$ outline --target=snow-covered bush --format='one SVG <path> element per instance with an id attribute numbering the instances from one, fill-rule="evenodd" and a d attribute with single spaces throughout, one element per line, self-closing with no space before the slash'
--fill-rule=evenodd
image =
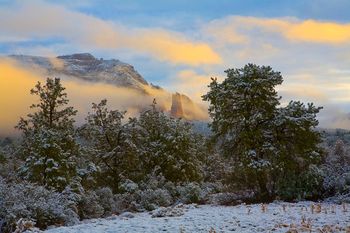
<path id="1" fill-rule="evenodd" d="M 133 193 L 124 193 L 120 194 L 115 194 L 114 198 L 115 206 L 115 211 L 118 215 L 119 214 L 126 211 L 132 211 L 130 212 L 142 210 L 142 208 L 139 203 L 138 205 L 139 197 L 137 194 Z"/>
<path id="2" fill-rule="evenodd" d="M 283 179 L 279 179 L 278 183 L 276 185 L 276 194 L 280 199 L 285 200 L 298 200 L 307 199 L 318 198 L 322 197 L 323 189 L 322 185 L 324 176 L 323 171 L 314 165 L 310 165 L 305 171 L 298 174 L 290 172 L 287 177 L 283 177 Z"/>
<path id="3" fill-rule="evenodd" d="M 159 207 L 166 207 L 172 204 L 173 203 L 173 199 L 171 195 L 168 190 L 159 188 L 154 190 L 150 189 L 145 190 L 140 192 L 140 204 L 144 209 L 149 210 L 153 210 Z"/>
<path id="4" fill-rule="evenodd" d="M 2 179 L 0 179 L 0 219 L 4 220 L 3 227 L 4 231 L 10 232 L 14 230 L 15 223 L 21 218 L 35 221 L 37 227 L 43 229 L 51 225 L 69 225 L 74 224 L 78 221 L 78 217 L 71 205 L 71 203 L 65 195 L 49 190 L 44 187 L 25 182 L 21 183 L 7 183 Z"/>
<path id="5" fill-rule="evenodd" d="M 177 189 L 179 193 L 180 197 L 179 200 L 183 203 L 187 204 L 192 203 L 196 203 L 203 202 L 205 197 L 204 193 L 203 193 L 201 188 L 199 184 L 194 182 L 190 182 L 192 183 L 185 184 L 181 186 L 178 186 Z"/>
<path id="6" fill-rule="evenodd" d="M 333 202 L 339 204 L 346 203 L 350 203 L 350 192 L 342 194 L 337 194 L 333 196 L 326 199 L 328 201 Z"/>
<path id="7" fill-rule="evenodd" d="M 115 194 L 114 197 L 115 211 L 120 213 L 126 211 L 136 211 L 153 210 L 159 207 L 164 206 L 168 206 L 174 203 L 172 193 L 167 189 L 163 183 L 158 180 L 154 179 L 150 179 L 147 183 L 142 183 L 138 185 L 130 181 L 123 183 L 123 187 L 124 193 Z"/>
<path id="8" fill-rule="evenodd" d="M 325 162 L 322 166 L 322 170 L 324 174 L 324 179 L 323 186 L 327 196 L 332 195 L 343 195 L 349 193 L 350 195 L 350 160 L 349 153 L 346 147 L 342 141 L 339 140 L 335 143 L 334 147 L 329 149 L 327 157 Z"/>
<path id="9" fill-rule="evenodd" d="M 99 198 L 97 194 L 93 191 L 88 191 L 82 195 L 80 200 L 78 210 L 79 208 L 79 214 L 80 218 L 84 219 L 97 218 L 101 217 L 104 213 L 104 209 L 100 203 L 99 202 Z"/>
<path id="10" fill-rule="evenodd" d="M 114 211 L 115 204 L 114 201 L 114 196 L 110 188 L 106 187 L 93 190 L 84 190 L 84 189 L 77 178 L 76 182 L 71 183 L 63 192 L 69 199 L 71 203 L 71 205 L 75 206 L 76 210 L 79 214 L 80 219 L 84 219 L 97 218 L 111 215 Z"/>
<path id="11" fill-rule="evenodd" d="M 100 205 L 104 210 L 104 216 L 108 216 L 115 212 L 116 212 L 115 205 L 114 196 L 111 189 L 107 187 L 105 187 L 96 190 L 96 194 L 98 197 L 98 201 Z"/>
<path id="12" fill-rule="evenodd" d="M 14 169 L 21 166 L 22 162 L 21 160 L 17 158 L 15 152 L 16 152 L 18 148 L 17 147 L 18 145 L 14 143 L 11 139 L 5 138 L 0 144 L 0 176 L 7 179 L 8 180 L 15 180 L 17 177 L 17 171 Z"/>
<path id="13" fill-rule="evenodd" d="M 218 193 L 210 196 L 210 200 L 208 201 L 212 204 L 219 205 L 235 205 L 241 203 L 241 199 L 236 194 L 232 193 Z"/>
<path id="14" fill-rule="evenodd" d="M 230 165 L 230 160 L 224 157 L 221 154 L 213 152 L 212 153 L 208 153 L 204 160 L 204 168 L 203 166 L 204 172 L 204 180 L 210 182 L 223 182 L 229 173 L 232 172 L 232 165 Z M 210 148 L 210 150 L 215 150 L 212 148 Z M 213 148 L 213 145 L 209 146 Z"/>
<path id="15" fill-rule="evenodd" d="M 136 192 L 139 188 L 138 184 L 137 184 L 131 180 L 127 179 L 123 180 L 120 184 L 119 189 L 121 192 L 125 192 L 132 193 Z"/>

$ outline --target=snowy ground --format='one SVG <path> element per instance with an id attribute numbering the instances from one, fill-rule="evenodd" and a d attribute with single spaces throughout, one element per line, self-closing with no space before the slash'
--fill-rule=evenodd
<path id="1" fill-rule="evenodd" d="M 224 232 L 238 232 L 243 233 L 266 232 L 344 232 L 350 233 L 350 205 L 334 205 L 330 203 L 324 203 L 300 202 L 295 204 L 287 203 L 274 203 L 266 205 L 242 205 L 226 207 L 224 206 L 212 206 L 208 205 L 198 206 L 189 205 L 177 208 L 174 210 L 165 209 L 159 212 L 171 213 L 177 215 L 183 211 L 184 215 L 176 217 L 152 217 L 152 213 L 137 213 L 127 217 L 128 213 L 123 216 L 113 216 L 106 219 L 98 219 L 82 222 L 82 224 L 71 227 L 63 227 L 51 229 L 45 232 L 52 233 L 98 233 L 102 232 L 111 233 L 121 233 L 126 232 L 131 233 L 148 232 L 152 233 L 157 232 L 209 232 L 213 233 Z"/>

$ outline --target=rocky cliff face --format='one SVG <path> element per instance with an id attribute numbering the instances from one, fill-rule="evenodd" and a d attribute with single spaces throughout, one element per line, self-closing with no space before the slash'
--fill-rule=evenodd
<path id="1" fill-rule="evenodd" d="M 189 120 L 205 120 L 209 117 L 208 116 L 206 112 L 206 108 L 198 105 L 193 102 L 189 97 L 183 94 L 178 93 L 172 94 L 172 101 L 171 110 L 170 112 L 171 116 L 178 118 L 180 117 Z"/>
<path id="2" fill-rule="evenodd" d="M 184 113 L 182 103 L 182 98 L 181 94 L 177 93 L 173 94 L 172 95 L 172 101 L 171 110 L 170 112 L 171 116 L 176 117 L 184 117 Z"/>

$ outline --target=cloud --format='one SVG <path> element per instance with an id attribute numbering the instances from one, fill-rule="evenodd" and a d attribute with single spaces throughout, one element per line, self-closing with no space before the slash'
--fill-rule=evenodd
<path id="1" fill-rule="evenodd" d="M 171 86 L 174 91 L 177 91 L 185 94 L 189 96 L 198 102 L 201 102 L 201 96 L 205 94 L 209 90 L 207 86 L 208 86 L 211 81 L 210 76 L 210 75 L 199 74 L 194 70 L 180 70 L 175 76 L 172 81 Z"/>
<path id="2" fill-rule="evenodd" d="M 111 109 L 128 110 L 127 116 L 135 116 L 141 110 L 150 106 L 154 98 L 157 98 L 158 107 L 167 111 L 170 109 L 171 101 L 171 95 L 168 91 L 154 89 L 150 87 L 146 87 L 147 95 L 143 94 L 139 91 L 128 88 L 122 88 L 107 84 L 87 82 L 64 76 L 61 78 L 63 86 L 65 87 L 70 101 L 70 105 L 75 107 L 78 111 L 76 119 L 79 125 L 83 122 L 86 115 L 91 109 L 91 103 L 98 102 L 102 99 L 106 98 Z M 16 63 L 12 60 L 8 59 L 0 59 L 0 91 L 1 95 L 0 102 L 0 107 L 1 111 L 0 118 L 0 137 L 14 132 L 14 126 L 18 123 L 20 116 L 25 117 L 30 111 L 29 106 L 37 101 L 37 97 L 30 95 L 30 91 L 35 85 L 39 81 L 43 83 L 45 82 L 44 76 L 41 70 L 25 68 Z"/>
<path id="3" fill-rule="evenodd" d="M 223 41 L 226 43 L 243 43 L 252 40 L 259 40 L 260 37 L 270 33 L 276 33 L 288 40 L 298 42 L 308 42 L 332 44 L 341 44 L 350 42 L 350 23 L 341 23 L 312 20 L 302 20 L 295 18 L 288 17 L 280 18 L 264 18 L 235 16 L 229 16 L 221 19 L 214 20 L 204 27 L 203 30 L 209 33 L 219 41 Z M 259 37 L 252 38 L 248 36 L 252 31 L 258 35 Z"/>
<path id="4" fill-rule="evenodd" d="M 322 89 L 322 87 L 318 87 L 314 85 L 305 83 L 298 83 L 300 84 L 295 84 L 283 85 L 279 87 L 277 87 L 278 93 L 283 97 L 283 101 L 289 102 L 290 100 L 301 99 L 304 101 L 309 101 L 318 103 L 327 102 L 329 99 L 328 95 L 326 94 L 325 90 Z"/>
<path id="5" fill-rule="evenodd" d="M 0 41 L 6 42 L 11 41 L 25 41 L 45 39 L 62 39 L 71 44 L 81 49 L 92 49 L 109 50 L 128 49 L 137 54 L 144 54 L 149 55 L 155 59 L 173 64 L 183 64 L 193 66 L 204 64 L 217 64 L 221 62 L 221 58 L 208 44 L 189 39 L 183 34 L 166 30 L 153 28 L 127 28 L 117 23 L 100 19 L 93 16 L 70 10 L 64 7 L 39 1 L 27 1 L 21 4 L 18 3 L 0 8 L 0 26 L 1 32 Z"/>
<path id="6" fill-rule="evenodd" d="M 313 20 L 305 20 L 307 21 L 300 22 L 293 24 L 289 25 L 287 30 L 282 32 L 288 39 L 292 40 L 325 43 L 350 43 L 350 24 L 343 24 L 328 22 L 320 22 Z"/>
<path id="7" fill-rule="evenodd" d="M 216 53 L 212 49 L 208 44 L 200 42 L 195 43 L 187 39 L 182 35 L 180 33 L 172 32 L 160 29 L 139 29 L 124 33 L 128 36 L 123 36 L 124 42 L 120 43 L 126 47 L 132 48 L 157 57 L 160 61 L 170 61 L 174 64 L 184 64 L 193 66 L 197 66 L 203 64 L 217 64 L 221 63 L 221 57 Z"/>
<path id="8" fill-rule="evenodd" d="M 337 128 L 346 129 L 350 130 L 350 114 L 342 109 L 341 107 L 335 104 L 333 104 L 329 103 L 326 108 L 322 109 L 318 116 L 318 119 L 320 123 L 320 126 L 324 128 L 333 128 L 331 129 Z"/>
<path id="9" fill-rule="evenodd" d="M 35 84 L 38 79 L 35 75 L 30 72 L 21 69 L 17 69 L 14 62 L 3 58 L 0 62 L 0 94 L 1 92 L 0 105 L 1 112 L 0 117 L 0 137 L 14 131 L 14 126 L 18 123 L 19 118 L 24 112 L 28 112 L 30 104 L 34 101 L 33 97 L 29 95 L 29 91 Z"/>

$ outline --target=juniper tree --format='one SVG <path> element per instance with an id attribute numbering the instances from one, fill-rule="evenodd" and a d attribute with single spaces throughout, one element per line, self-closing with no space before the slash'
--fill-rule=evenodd
<path id="1" fill-rule="evenodd" d="M 16 128 L 22 131 L 23 137 L 20 149 L 20 154 L 25 161 L 23 166 L 20 169 L 20 173 L 27 179 L 33 182 L 37 182 L 41 185 L 49 186 L 61 190 L 67 185 L 75 174 L 76 170 L 75 158 L 79 150 L 78 146 L 75 139 L 74 120 L 77 111 L 72 107 L 67 106 L 69 102 L 65 89 L 62 85 L 59 78 L 47 78 L 45 85 L 38 81 L 35 87 L 31 90 L 31 94 L 39 97 L 39 101 L 30 106 L 34 113 L 28 114 L 26 119 L 21 118 Z"/>
<path id="2" fill-rule="evenodd" d="M 140 175 L 140 167 L 141 165 L 137 153 L 137 148 L 132 139 L 132 128 L 130 124 L 122 122 L 126 112 L 115 110 L 109 110 L 107 107 L 107 100 L 105 99 L 98 104 L 92 103 L 92 112 L 88 114 L 85 124 L 79 130 L 82 137 L 86 140 L 89 157 L 97 168 L 97 181 L 98 185 L 110 186 L 115 192 L 119 190 L 119 185 L 122 179 L 137 179 Z"/>
<path id="3" fill-rule="evenodd" d="M 180 119 L 176 119 L 168 116 L 163 112 L 157 109 L 155 100 L 151 106 L 151 107 L 151 108 L 141 113 L 139 119 L 135 122 L 139 132 L 138 139 L 138 144 L 140 148 L 141 157 L 147 174 L 154 173 L 163 175 L 167 180 L 175 182 L 184 182 L 200 180 L 202 176 L 201 163 L 202 150 L 204 149 L 202 138 L 193 132 L 191 124 Z"/>

